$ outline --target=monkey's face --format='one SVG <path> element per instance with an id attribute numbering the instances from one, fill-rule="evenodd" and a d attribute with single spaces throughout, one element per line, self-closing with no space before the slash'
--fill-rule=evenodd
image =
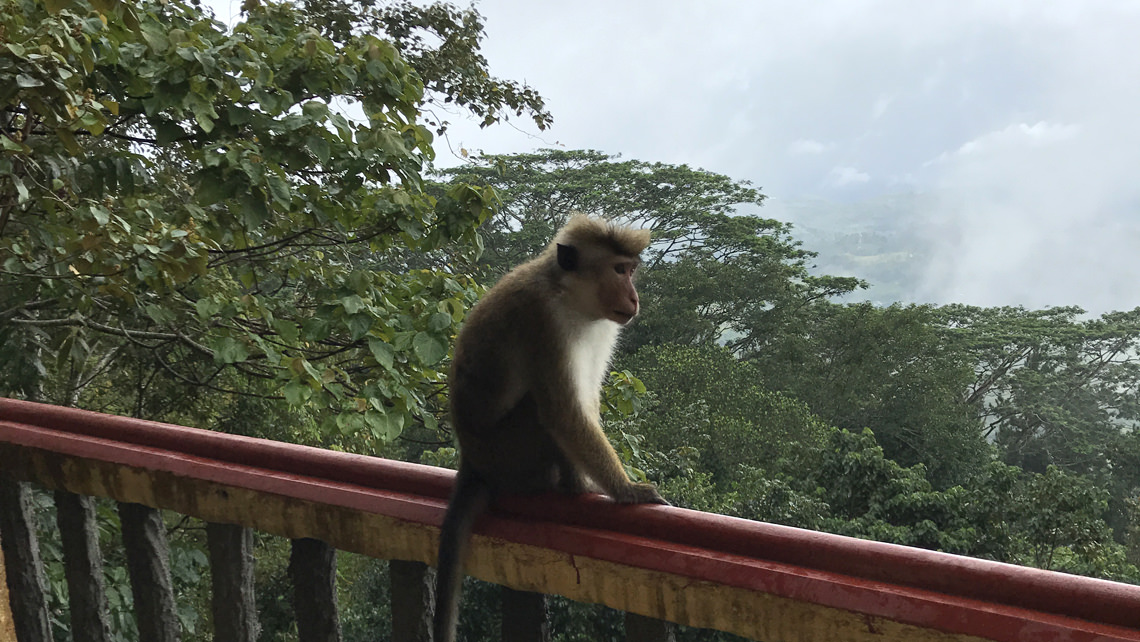
<path id="1" fill-rule="evenodd" d="M 639 300 L 634 283 L 634 276 L 640 263 L 639 257 L 619 254 L 607 249 L 595 247 L 580 247 L 560 243 L 557 247 L 557 264 L 569 280 L 569 293 L 573 309 L 583 311 L 598 319 L 608 319 L 623 326 L 628 323 L 638 314 Z"/>
<path id="2" fill-rule="evenodd" d="M 621 325 L 629 323 L 639 312 L 639 299 L 634 283 L 634 276 L 639 264 L 638 259 L 614 255 L 600 266 L 598 277 L 598 302 L 603 316 Z"/>

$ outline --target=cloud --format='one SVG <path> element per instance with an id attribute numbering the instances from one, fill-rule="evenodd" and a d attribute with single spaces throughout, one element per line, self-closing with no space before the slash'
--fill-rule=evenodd
<path id="1" fill-rule="evenodd" d="M 832 168 L 828 176 L 828 184 L 835 187 L 842 187 L 850 185 L 867 183 L 871 178 L 869 174 L 852 167 L 839 166 Z"/>
<path id="2" fill-rule="evenodd" d="M 1082 128 L 1076 124 L 1050 123 L 1042 120 L 1032 125 L 1022 122 L 1012 124 L 1002 129 L 989 132 L 972 139 L 949 152 L 943 152 L 936 157 L 923 163 L 923 168 L 948 162 L 957 157 L 972 155 L 976 158 L 987 155 L 998 154 L 1012 150 L 1038 148 L 1071 140 L 1079 136 Z"/>
<path id="3" fill-rule="evenodd" d="M 552 131 L 535 133 L 524 118 L 512 118 L 512 126 L 482 129 L 455 113 L 448 143 L 493 153 L 526 152 L 539 147 L 592 148 L 634 159 L 689 164 L 761 185 L 774 202 L 830 198 L 854 200 L 910 190 L 936 195 L 939 206 L 915 214 L 939 224 L 934 264 L 924 284 L 930 300 L 993 304 L 1073 303 L 1094 309 L 1135 306 L 1140 300 L 1140 252 L 1129 250 L 1140 215 L 1140 118 L 1140 4 L 1134 0 L 1031 2 L 1027 0 L 966 0 L 929 4 L 910 0 L 720 1 L 715 9 L 682 0 L 536 3 L 531 0 L 481 0 L 478 6 L 488 28 L 483 50 L 495 75 L 527 82 L 542 94 L 556 119 Z M 448 154 L 440 141 L 440 165 L 462 162 Z"/>
<path id="4" fill-rule="evenodd" d="M 876 120 L 881 118 L 887 111 L 891 104 L 895 99 L 895 95 L 880 95 L 876 100 L 872 108 L 871 118 Z"/>
<path id="5" fill-rule="evenodd" d="M 799 139 L 788 145 L 788 153 L 795 155 L 817 155 L 830 150 L 834 147 L 834 143 L 825 143 L 809 139 Z"/>
<path id="6" fill-rule="evenodd" d="M 1032 125 L 1021 123 L 1011 125 L 1003 129 L 986 134 L 964 144 L 956 152 L 962 155 L 989 152 L 1002 147 L 1025 145 L 1047 145 L 1072 139 L 1079 134 L 1081 128 L 1077 125 L 1057 124 L 1040 121 Z"/>

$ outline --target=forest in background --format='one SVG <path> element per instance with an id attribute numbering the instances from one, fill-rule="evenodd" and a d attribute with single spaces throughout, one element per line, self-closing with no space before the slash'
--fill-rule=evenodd
<path id="1" fill-rule="evenodd" d="M 446 373 L 452 339 L 470 306 L 498 276 L 542 247 L 572 212 L 583 212 L 654 230 L 640 279 L 643 313 L 624 335 L 600 412 L 631 476 L 654 481 L 673 504 L 713 512 L 1140 584 L 1140 309 L 1090 316 L 1074 306 L 1043 309 L 844 303 L 869 284 L 815 270 L 815 254 L 789 223 L 764 217 L 764 195 L 745 181 L 682 165 L 623 159 L 588 149 L 473 157 L 458 169 L 431 171 L 449 115 L 459 109 L 491 126 L 507 118 L 528 118 L 544 129 L 553 121 L 535 88 L 495 77 L 478 51 L 484 30 L 478 12 L 449 5 L 318 0 L 297 4 L 248 1 L 241 21 L 227 28 L 192 1 L 0 0 L 0 395 L 443 466 L 457 462 L 446 415 Z M 210 639 L 208 572 L 202 525 L 173 517 L 168 526 L 185 640 Z M 387 639 L 385 563 L 342 554 L 340 591 L 345 640 Z M 287 542 L 267 536 L 258 539 L 257 572 L 263 640 L 294 640 L 286 572 Z M 137 640 L 113 505 L 99 507 L 115 639 Z M 621 615 L 596 607 L 555 600 L 551 624 L 557 640 L 619 639 Z M 69 640 L 66 589 L 46 495 L 37 495 L 57 640 Z M 489 639 L 496 628 L 497 588 L 471 582 L 461 627 L 468 639 Z M 731 639 L 722 633 L 685 630 L 680 640 Z"/>

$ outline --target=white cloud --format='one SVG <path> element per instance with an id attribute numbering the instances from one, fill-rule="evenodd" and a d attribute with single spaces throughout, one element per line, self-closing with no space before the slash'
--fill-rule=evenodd
<path id="1" fill-rule="evenodd" d="M 871 178 L 869 174 L 852 167 L 838 166 L 832 169 L 828 176 L 828 184 L 837 187 L 841 187 L 856 184 L 867 183 Z"/>
<path id="2" fill-rule="evenodd" d="M 895 95 L 880 95 L 876 100 L 872 108 L 872 119 L 876 120 L 882 117 L 895 99 Z"/>
<path id="3" fill-rule="evenodd" d="M 791 143 L 788 147 L 788 153 L 795 155 L 816 155 L 828 151 L 834 147 L 834 143 L 824 143 L 819 141 L 808 139 L 800 139 Z"/>
<path id="4" fill-rule="evenodd" d="M 920 213 L 944 224 L 927 290 L 932 300 L 995 304 L 1074 303 L 1098 310 L 1140 303 L 1140 253 L 1126 247 L 1140 214 L 1140 185 L 1134 177 L 1140 153 L 1140 1 L 1124 0 L 1033 2 L 1029 0 L 961 0 L 957 2 L 914 2 L 910 0 L 769 0 L 718 0 L 713 8 L 685 0 L 584 0 L 574 3 L 537 3 L 532 0 L 479 0 L 487 28 L 484 51 L 494 75 L 526 81 L 542 94 L 556 119 L 552 131 L 534 134 L 525 117 L 512 119 L 512 126 L 483 129 L 455 114 L 450 145 L 501 153 L 530 151 L 537 147 L 591 148 L 633 159 L 689 164 L 755 183 L 774 199 L 860 198 L 909 189 L 941 195 L 941 208 Z M 440 164 L 457 163 L 440 144 Z"/>
<path id="5" fill-rule="evenodd" d="M 1032 125 L 1017 123 L 1000 130 L 988 133 L 963 144 L 956 152 L 963 155 L 989 152 L 999 148 L 1023 145 L 1047 145 L 1072 139 L 1080 133 L 1079 125 L 1057 124 L 1040 121 Z"/>

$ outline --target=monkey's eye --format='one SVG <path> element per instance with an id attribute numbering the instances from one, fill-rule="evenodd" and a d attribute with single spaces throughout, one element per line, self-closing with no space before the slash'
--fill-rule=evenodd
<path id="1" fill-rule="evenodd" d="M 632 273 L 633 269 L 626 264 L 620 263 L 614 266 L 615 272 L 623 275 L 627 273 L 627 272 Z"/>

